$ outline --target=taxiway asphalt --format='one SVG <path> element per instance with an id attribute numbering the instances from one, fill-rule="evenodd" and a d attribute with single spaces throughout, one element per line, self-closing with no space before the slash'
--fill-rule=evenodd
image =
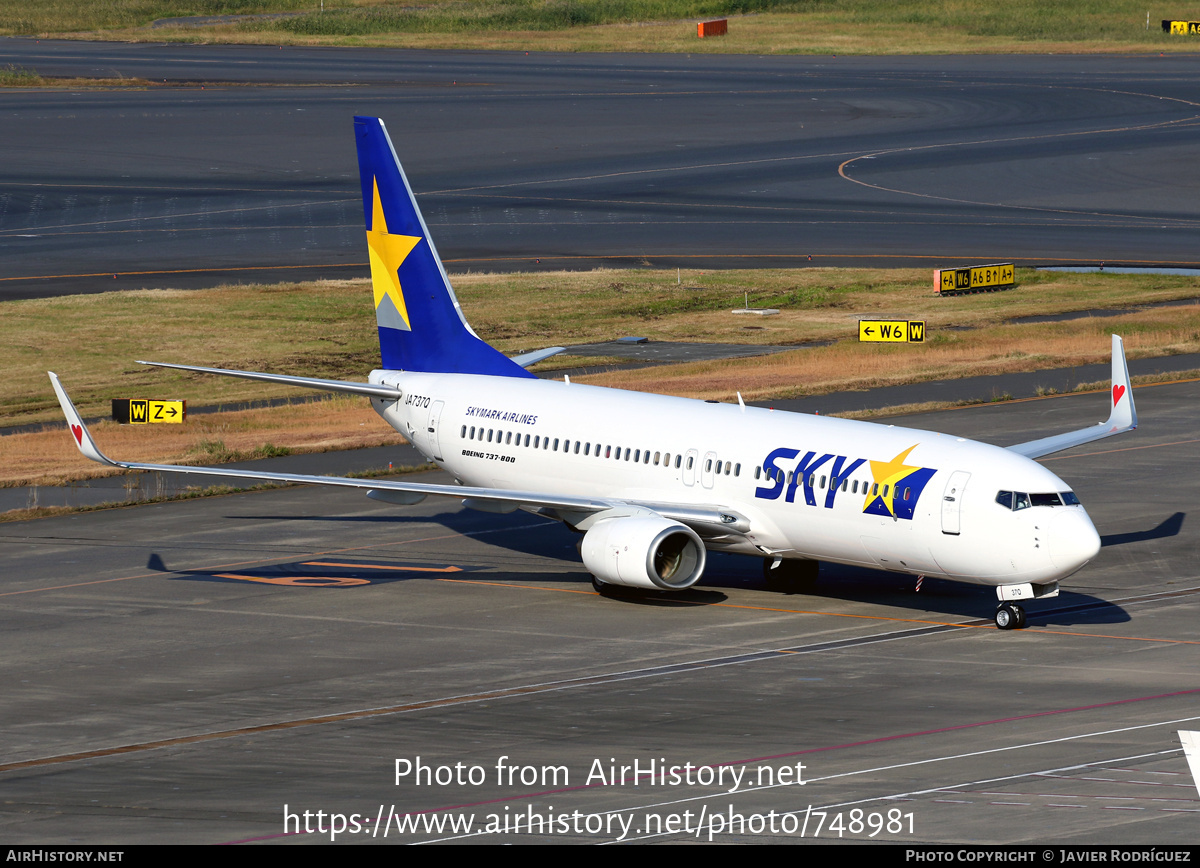
<path id="1" fill-rule="evenodd" d="M 984 588 L 882 573 L 825 566 L 814 595 L 783 595 L 765 589 L 756 559 L 714 556 L 702 586 L 679 595 L 595 596 L 566 529 L 534 516 L 472 513 L 442 499 L 404 508 L 378 504 L 355 493 L 298 488 L 112 510 L 0 525 L 0 673 L 7 690 L 0 708 L 0 820 L 8 843 L 328 842 L 331 814 L 358 815 L 359 830 L 338 841 L 610 841 L 765 841 L 795 840 L 806 817 L 808 841 L 823 811 L 822 841 L 838 838 L 828 826 L 842 816 L 842 836 L 866 840 L 878 818 L 878 841 L 968 843 L 1193 844 L 1200 803 L 1175 733 L 1200 728 L 1197 605 L 1200 594 L 1194 515 L 1199 383 L 1137 389 L 1141 429 L 1045 459 L 1080 495 L 1104 539 L 1100 556 L 1064 584 L 1062 597 L 1032 606 L 1029 629 L 1005 633 L 992 628 L 993 594 Z M 1004 444 L 1090 424 L 1102 410 L 1093 394 L 889 420 Z M 612 782 L 614 768 L 662 764 L 727 769 L 722 782 Z M 405 817 L 420 830 L 398 833 L 395 819 L 373 839 L 379 816 Z M 801 763 L 805 786 L 766 779 Z M 483 781 L 436 783 L 457 764 Z M 396 772 L 419 760 L 431 774 L 429 784 Z M 566 822 L 529 833 L 528 817 Z"/>
<path id="2" fill-rule="evenodd" d="M 161 83 L 145 90 L 6 89 L 0 96 L 5 131 L 0 178 L 0 298 L 15 298 L 116 289 L 367 275 L 362 210 L 350 119 L 356 113 L 383 117 L 449 270 L 528 270 L 609 266 L 712 267 L 806 265 L 949 265 L 1012 260 L 1022 264 L 1197 265 L 1200 189 L 1196 174 L 1200 58 L 1195 56 L 795 57 L 576 55 L 85 43 L 0 39 L 0 62 L 52 75 L 135 76 Z"/>

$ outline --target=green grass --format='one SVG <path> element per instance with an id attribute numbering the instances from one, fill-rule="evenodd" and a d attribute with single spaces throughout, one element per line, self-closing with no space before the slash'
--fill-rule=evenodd
<path id="1" fill-rule="evenodd" d="M 45 81 L 42 76 L 31 70 L 10 64 L 0 68 L 0 87 L 24 87 L 41 85 Z"/>
<path id="2" fill-rule="evenodd" d="M 434 3 L 425 6 L 395 5 L 329 9 L 279 21 L 246 23 L 240 26 L 245 30 L 277 30 L 296 34 L 344 36 L 392 33 L 463 33 L 475 31 L 555 31 L 609 24 L 661 21 L 703 17 L 722 17 L 750 13 L 781 11 L 794 12 L 831 4 L 786 0 L 613 0 L 462 0 L 462 2 Z"/>
<path id="3" fill-rule="evenodd" d="M 244 30 L 279 31 L 308 36 L 374 35 L 388 33 L 462 33 L 476 31 L 557 31 L 590 26 L 735 16 L 762 13 L 789 13 L 839 19 L 848 27 L 879 26 L 910 26 L 971 36 L 1072 42 L 1130 38 L 1134 29 L 1146 34 L 1145 5 L 1121 0 L 1073 0 L 1052 4 L 1039 0 L 1007 0 L 1000 2 L 933 0 L 673 0 L 464 0 L 419 6 L 395 5 L 329 9 L 282 20 L 249 22 L 239 26 Z M 1152 20 L 1148 41 L 1161 42 L 1160 21 Z"/>
<path id="4" fill-rule="evenodd" d="M 1164 300 L 1200 297 L 1200 278 L 1150 275 L 1074 274 L 1018 270 L 1017 290 L 947 298 L 933 294 L 930 269 L 806 269 L 683 271 L 638 269 L 524 274 L 457 275 L 452 279 L 467 316 L 480 337 L 510 355 L 549 346 L 597 342 L 635 333 L 652 339 L 783 345 L 843 339 L 855 334 L 858 317 L 927 320 L 930 350 L 968 340 L 958 329 L 1004 328 L 1010 318 L 1096 308 L 1120 308 Z M 206 377 L 136 365 L 140 359 L 361 381 L 380 362 L 369 280 L 194 290 L 134 291 L 5 302 L 0 305 L 7 340 L 0 342 L 0 427 L 61 418 L 45 372 L 56 370 L 86 414 L 104 413 L 114 397 L 186 398 L 193 407 L 298 395 L 295 389 L 223 377 Z M 764 318 L 731 315 L 749 292 L 751 306 L 781 308 L 782 315 Z M 1134 318 L 1124 326 L 1131 338 L 1162 326 Z M 556 356 L 552 368 L 597 362 Z M 1187 332 L 1174 339 L 1200 342 L 1200 333 Z"/>
<path id="5" fill-rule="evenodd" d="M 160 18 L 201 15 L 256 14 L 317 8 L 310 0 L 184 0 L 178 3 L 167 0 L 21 0 L 0 0 L 0 34 L 15 35 L 47 34 L 143 27 Z"/>
<path id="6" fill-rule="evenodd" d="M 412 0 L 403 3 L 368 0 L 316 0 L 85 0 L 81 2 L 0 0 L 0 35 L 81 33 L 130 39 L 326 44 L 363 44 L 437 47 L 575 50 L 905 54 L 1048 50 L 1051 45 L 1071 50 L 1197 50 L 1200 39 L 1162 34 L 1161 17 L 1200 19 L 1200 2 L 1192 0 L 1153 10 L 1147 29 L 1147 5 L 1129 0 L 1002 0 L 635 0 Z M 292 12 L 284 17 L 251 19 L 197 28 L 148 28 L 155 19 L 191 16 L 254 15 Z M 692 21 L 716 17 L 732 17 L 730 36 L 697 41 Z"/>
<path id="7" fill-rule="evenodd" d="M 287 447 L 280 447 L 266 442 L 253 450 L 230 450 L 222 440 L 205 440 L 198 443 L 191 453 L 199 463 L 225 463 L 287 456 L 292 454 L 292 450 Z"/>

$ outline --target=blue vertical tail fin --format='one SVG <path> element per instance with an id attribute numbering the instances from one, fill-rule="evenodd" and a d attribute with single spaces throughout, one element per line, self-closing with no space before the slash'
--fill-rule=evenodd
<path id="1" fill-rule="evenodd" d="M 529 378 L 531 374 L 477 337 L 467 324 L 383 124 L 379 118 L 355 117 L 354 121 L 375 305 L 383 368 L 425 372 L 480 374 Z"/>

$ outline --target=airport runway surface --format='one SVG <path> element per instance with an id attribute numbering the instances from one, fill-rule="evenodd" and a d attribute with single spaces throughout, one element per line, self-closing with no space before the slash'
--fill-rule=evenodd
<path id="1" fill-rule="evenodd" d="M 1013 260 L 1025 264 L 1197 265 L 1200 183 L 1197 177 L 1200 63 L 1197 56 L 804 57 L 573 55 L 84 43 L 0 39 L 0 62 L 53 75 L 134 76 L 166 84 L 143 90 L 6 89 L 0 96 L 5 131 L 0 179 L 0 299 L 86 291 L 366 275 L 360 196 L 350 120 L 355 113 L 384 117 L 450 271 L 626 266 L 941 265 Z"/>
<path id="2" fill-rule="evenodd" d="M 768 592 L 755 559 L 713 557 L 703 586 L 678 595 L 595 596 L 577 559 L 573 534 L 536 516 L 471 513 L 446 500 L 391 508 L 352 493 L 294 488 L 0 525 L 0 672 L 7 690 L 0 712 L 0 818 L 9 843 L 321 841 L 344 822 L 338 841 L 384 841 L 383 816 L 388 841 L 752 841 L 868 839 L 898 842 L 1194 844 L 1200 803 L 1175 732 L 1200 729 L 1197 604 L 1200 593 L 1194 520 L 1199 383 L 1138 388 L 1140 430 L 1046 460 L 1080 495 L 1104 539 L 1099 557 L 1066 583 L 1062 597 L 1031 606 L 1030 628 L 1005 634 L 992 628 L 993 595 L 986 589 L 882 573 L 826 567 L 813 596 Z M 1103 413 L 1102 397 L 1079 395 L 891 420 L 1005 444 L 1086 425 Z M 632 785 L 632 765 L 668 773 Z"/>

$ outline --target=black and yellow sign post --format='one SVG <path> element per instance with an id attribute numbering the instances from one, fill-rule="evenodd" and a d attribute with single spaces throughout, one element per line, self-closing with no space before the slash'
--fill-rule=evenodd
<path id="1" fill-rule="evenodd" d="M 934 271 L 934 288 L 940 295 L 950 295 L 1011 289 L 1015 286 L 1015 273 L 1013 263 L 996 264 L 950 269 L 939 269 Z"/>
<path id="2" fill-rule="evenodd" d="M 1166 19 L 1162 20 L 1162 30 L 1172 35 L 1200 35 L 1200 21 L 1172 20 Z"/>
<path id="3" fill-rule="evenodd" d="M 925 321 L 865 320 L 859 320 L 859 342 L 883 342 L 924 343 Z"/>
<path id="4" fill-rule="evenodd" d="M 170 401 L 135 399 L 112 399 L 112 419 L 121 424 L 183 423 L 186 418 L 186 401 Z"/>

